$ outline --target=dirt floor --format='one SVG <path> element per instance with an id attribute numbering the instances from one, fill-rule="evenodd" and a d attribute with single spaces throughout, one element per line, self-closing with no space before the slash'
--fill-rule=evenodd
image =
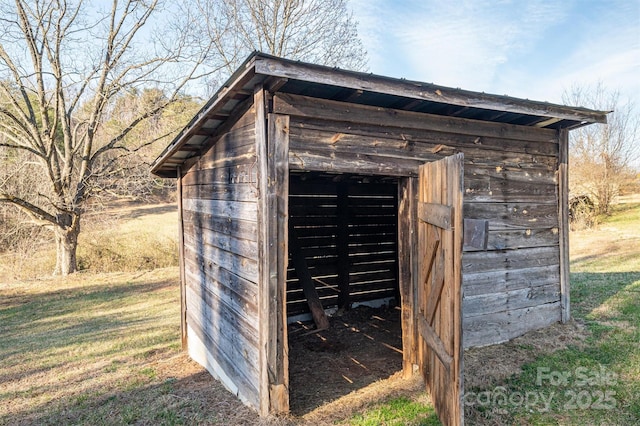
<path id="1" fill-rule="evenodd" d="M 361 306 L 330 318 L 330 329 L 314 333 L 312 323 L 293 323 L 289 327 L 290 406 L 292 414 L 302 416 L 321 406 L 382 379 L 386 379 L 402 369 L 402 346 L 400 308 L 374 308 Z"/>
<path id="2" fill-rule="evenodd" d="M 419 374 L 409 380 L 402 378 L 402 348 L 400 310 L 396 308 L 376 308 L 360 307 L 330 318 L 331 326 L 329 330 L 313 333 L 313 323 L 296 323 L 289 326 L 290 392 L 291 414 L 310 423 L 346 418 L 345 412 L 357 412 L 358 407 L 365 407 L 371 402 L 384 400 L 385 395 L 424 395 L 425 401 L 429 398 Z M 565 324 L 556 324 L 541 330 L 533 331 L 511 341 L 502 344 L 466 350 L 464 356 L 465 379 L 464 386 L 466 392 L 502 385 L 509 377 L 520 374 L 522 365 L 539 357 L 565 348 L 570 345 L 580 346 L 588 335 L 583 325 L 575 320 Z M 465 414 L 472 424 L 483 424 L 483 413 L 476 412 L 472 407 L 466 407 Z"/>

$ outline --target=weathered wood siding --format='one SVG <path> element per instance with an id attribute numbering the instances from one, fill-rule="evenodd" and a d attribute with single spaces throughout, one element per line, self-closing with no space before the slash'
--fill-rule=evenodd
<path id="1" fill-rule="evenodd" d="M 204 366 L 244 401 L 255 408 L 259 408 L 259 391 L 260 377 L 258 315 L 258 254 L 257 203 L 258 191 L 256 185 L 255 110 L 249 109 L 229 128 L 220 135 L 213 137 L 201 155 L 186 164 L 182 178 L 182 214 L 184 226 L 184 273 L 186 284 L 186 321 L 189 332 L 188 343 L 190 355 Z"/>
<path id="2" fill-rule="evenodd" d="M 274 112 L 290 115 L 290 169 L 396 176 L 416 176 L 420 164 L 459 152 L 465 153 L 464 190 L 464 217 L 489 220 L 488 251 L 467 250 L 463 255 L 463 322 L 465 347 L 497 343 L 560 320 L 560 266 L 557 171 L 558 167 L 558 133 L 553 130 L 478 121 L 372 107 L 343 102 L 327 101 L 290 94 L 277 94 L 274 98 Z"/>

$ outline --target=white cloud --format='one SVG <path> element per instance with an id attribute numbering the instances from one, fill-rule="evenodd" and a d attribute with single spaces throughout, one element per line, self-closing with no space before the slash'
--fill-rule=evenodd
<path id="1" fill-rule="evenodd" d="M 620 88 L 624 95 L 640 97 L 640 3 L 621 0 L 608 2 L 563 1 L 547 0 L 460 1 L 414 0 L 395 2 L 391 0 L 356 0 L 352 2 L 356 17 L 360 22 L 360 34 L 369 52 L 371 72 L 481 91 L 559 102 L 563 90 L 574 84 L 591 84 L 599 80 L 612 88 Z"/>
<path id="2" fill-rule="evenodd" d="M 403 2 L 400 8 L 395 2 L 379 0 L 368 4 L 373 6 L 369 9 L 360 1 L 356 13 L 364 13 L 367 31 L 362 32 L 371 54 L 371 67 L 373 72 L 385 71 L 394 68 L 398 62 L 406 65 L 405 72 L 397 76 L 477 90 L 489 87 L 497 68 L 508 61 L 511 55 L 525 50 L 548 26 L 561 19 L 565 15 L 562 4 L 555 2 L 481 2 L 475 1 L 461 2 L 419 1 Z M 366 38 L 370 33 L 376 33 L 373 43 L 367 43 Z"/>
<path id="3" fill-rule="evenodd" d="M 562 92 L 576 85 L 594 85 L 600 81 L 610 90 L 620 90 L 622 95 L 640 102 L 640 24 L 640 2 L 633 11 L 622 9 L 605 9 L 602 14 L 594 13 L 590 17 L 598 19 L 585 19 L 582 26 L 570 34 L 569 38 L 573 41 L 573 45 L 566 44 L 563 53 L 544 62 L 544 72 L 533 74 L 526 68 L 512 66 L 505 74 L 502 84 L 516 96 L 527 96 L 557 102 L 561 101 Z"/>

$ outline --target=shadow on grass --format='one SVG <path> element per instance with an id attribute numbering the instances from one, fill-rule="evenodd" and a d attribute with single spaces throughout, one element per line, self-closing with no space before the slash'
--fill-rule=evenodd
<path id="1" fill-rule="evenodd" d="M 520 371 L 498 382 L 487 381 L 490 385 L 473 389 L 476 405 L 464 410 L 473 424 L 507 425 L 512 424 L 563 424 L 572 425 L 595 424 L 637 424 L 640 417 L 640 348 L 637 343 L 640 339 L 640 272 L 619 272 L 601 273 L 580 272 L 571 274 L 571 298 L 572 314 L 577 324 L 583 324 L 588 332 L 584 341 L 553 352 L 533 350 L 532 361 L 521 364 Z M 504 357 L 511 356 L 505 351 Z"/>
<path id="2" fill-rule="evenodd" d="M 571 273 L 570 279 L 571 283 L 571 303 L 573 314 L 580 318 L 584 318 L 595 309 L 600 306 L 619 293 L 629 291 L 639 291 L 627 288 L 640 280 L 640 272 L 609 272 L 603 273 L 581 272 Z"/>
<path id="3" fill-rule="evenodd" d="M 147 216 L 150 215 L 154 215 L 168 213 L 177 211 L 177 206 L 172 203 L 171 204 L 161 205 L 156 205 L 145 207 L 138 207 L 125 211 L 118 212 L 117 215 L 119 219 L 129 220 Z"/>
<path id="4" fill-rule="evenodd" d="M 94 286 L 86 285 L 37 293 L 26 293 L 11 295 L 4 295 L 0 304 L 0 330 L 8 329 L 14 326 L 24 327 L 26 320 L 37 322 L 43 321 L 48 317 L 56 317 L 78 313 L 88 308 L 94 308 L 104 303 L 111 303 L 128 298 L 133 295 L 137 295 L 177 286 L 174 280 L 160 280 L 162 281 L 138 283 L 130 282 L 103 284 L 98 284 Z"/>
<path id="5" fill-rule="evenodd" d="M 0 313 L 0 425 L 117 424 L 193 424 L 218 422 L 225 407 L 242 408 L 233 396 L 218 398 L 211 393 L 223 391 L 208 374 L 197 368 L 179 350 L 179 312 L 178 293 L 172 271 L 149 273 L 98 276 L 75 276 L 66 281 L 38 281 L 1 289 Z M 47 285 L 59 285 L 67 288 L 48 290 Z M 171 374 L 174 367 L 179 374 Z M 172 361 L 182 366 L 175 368 Z"/>
<path id="6" fill-rule="evenodd" d="M 615 214 L 617 215 L 631 211 L 639 210 L 640 208 L 640 203 L 637 203 L 631 202 L 629 203 L 621 203 L 615 206 L 614 209 Z"/>
<path id="7" fill-rule="evenodd" d="M 127 389 L 115 391 L 98 387 L 86 389 L 81 393 L 68 395 L 52 404 L 41 404 L 9 416 L 0 416 L 0 424 L 16 425 L 118 425 L 143 424 L 147 425 L 208 424 L 242 425 L 247 424 L 258 424 L 260 419 L 256 413 L 243 406 L 241 402 L 215 382 L 207 372 L 203 371 L 180 378 L 167 377 L 145 384 L 140 382 L 145 379 L 132 380 Z"/>
<path id="8" fill-rule="evenodd" d="M 107 359 L 125 352 L 128 357 L 146 358 L 150 351 L 157 352 L 177 337 L 177 327 L 165 327 L 159 330 L 158 323 L 175 285 L 174 281 L 155 278 L 148 282 L 132 282 L 125 280 L 106 284 L 84 285 L 56 290 L 43 291 L 36 287 L 26 287 L 17 294 L 2 294 L 3 303 L 0 308 L 0 381 L 3 385 L 0 390 L 0 404 L 11 404 L 14 397 L 23 400 L 31 395 L 41 395 L 58 391 L 61 387 L 56 376 L 65 377 L 65 385 L 82 387 L 83 378 L 99 376 Z"/>

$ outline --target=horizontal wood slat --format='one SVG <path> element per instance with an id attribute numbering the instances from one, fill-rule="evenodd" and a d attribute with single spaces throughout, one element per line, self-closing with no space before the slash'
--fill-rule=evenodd
<path id="1" fill-rule="evenodd" d="M 204 262 L 218 265 L 252 282 L 257 282 L 258 278 L 257 263 L 255 259 L 246 258 L 211 245 L 205 244 L 198 244 L 193 240 L 185 237 L 185 257 Z"/>
<path id="2" fill-rule="evenodd" d="M 446 230 L 451 230 L 452 214 L 453 214 L 451 206 L 441 204 L 420 202 L 418 205 L 418 216 L 420 220 Z"/>
<path id="3" fill-rule="evenodd" d="M 509 311 L 508 313 L 502 312 L 463 318 L 463 340 L 465 348 L 481 345 L 486 345 L 487 342 L 496 343 L 504 342 L 519 336 L 531 330 L 539 329 L 560 321 L 561 317 L 561 310 L 560 301 L 546 304 Z"/>
<path id="4" fill-rule="evenodd" d="M 484 219 L 489 220 L 489 230 L 504 230 L 520 228 L 551 228 L 558 227 L 557 205 L 549 204 L 525 203 L 493 203 L 472 202 L 464 204 L 464 217 L 470 219 Z"/>
<path id="5" fill-rule="evenodd" d="M 194 235 L 210 232 L 214 234 L 221 234 L 233 236 L 240 239 L 245 239 L 251 241 L 257 241 L 257 224 L 255 221 L 241 220 L 209 214 L 205 214 L 191 211 L 184 211 L 185 223 L 185 234 Z"/>
<path id="6" fill-rule="evenodd" d="M 337 120 L 330 120 L 307 117 L 292 117 L 290 125 L 291 136 L 295 145 L 303 139 L 309 143 L 322 144 L 359 143 L 375 148 L 384 145 L 399 148 L 398 153 L 420 155 L 437 154 L 450 155 L 453 149 L 470 153 L 465 164 L 470 166 L 476 158 L 492 158 L 496 162 L 516 166 L 522 163 L 529 164 L 538 163 L 551 164 L 556 160 L 558 153 L 558 142 L 555 136 L 545 141 L 530 141 L 519 139 L 511 139 L 499 136 L 489 137 L 452 132 L 440 132 L 389 126 L 383 127 L 358 123 L 347 123 Z"/>
<path id="7" fill-rule="evenodd" d="M 486 272 L 472 273 L 467 273 L 463 275 L 463 286 L 465 290 L 465 297 L 469 297 L 478 295 L 503 292 L 519 289 L 533 289 L 539 286 L 559 283 L 559 264 L 518 269 L 504 270 L 495 270 Z"/>
<path id="8" fill-rule="evenodd" d="M 490 137 L 502 137 L 521 140 L 542 141 L 553 140 L 556 136 L 555 131 L 548 129 L 542 129 L 505 124 L 488 123 L 480 121 L 451 117 L 438 116 L 421 113 L 397 110 L 325 100 L 297 95 L 278 93 L 274 98 L 274 112 L 291 116 L 319 118 L 379 126 L 398 127 L 402 128 L 456 133 Z"/>
<path id="9" fill-rule="evenodd" d="M 244 316 L 248 321 L 258 313 L 257 296 L 257 284 L 249 281 L 218 265 L 210 263 L 199 262 L 189 258 L 186 262 L 187 269 L 186 273 L 190 274 L 190 281 L 189 285 L 209 288 L 211 292 L 219 294 L 217 297 L 222 300 L 225 299 L 225 303 L 237 311 L 239 315 Z"/>
<path id="10" fill-rule="evenodd" d="M 526 287 L 518 289 L 501 291 L 498 287 L 495 293 L 485 293 L 477 296 L 465 295 L 463 302 L 463 307 L 466 318 L 494 313 L 503 312 L 507 315 L 512 311 L 518 309 L 537 306 L 543 304 L 560 301 L 560 289 L 559 282 L 546 285 L 541 285 L 533 287 Z"/>
<path id="11" fill-rule="evenodd" d="M 520 269 L 524 269 L 533 267 L 558 266 L 559 250 L 557 246 L 524 248 L 513 250 L 492 251 L 482 252 L 465 252 L 463 255 L 463 278 L 475 273 L 495 271 L 500 271 L 504 273 L 516 272 Z"/>
<path id="12" fill-rule="evenodd" d="M 258 194 L 257 188 L 250 184 L 207 184 L 185 185 L 183 191 L 184 198 L 194 198 L 214 200 L 243 201 L 244 202 L 254 202 Z"/>
<path id="13" fill-rule="evenodd" d="M 247 163 L 242 163 L 227 167 L 189 171 L 183 177 L 183 184 L 187 185 L 210 184 L 227 184 L 250 183 L 255 185 L 257 181 L 257 177 L 255 167 L 255 159 L 247 159 Z"/>
<path id="14" fill-rule="evenodd" d="M 257 210 L 256 203 L 250 202 L 242 202 L 222 200 L 184 199 L 183 202 L 183 208 L 187 211 L 193 211 L 202 214 L 208 214 L 226 218 L 252 221 L 256 221 L 257 215 Z"/>
<path id="15" fill-rule="evenodd" d="M 488 238 L 487 250 L 494 251 L 511 250 L 527 248 L 557 247 L 559 242 L 558 228 L 544 229 L 526 228 L 528 229 L 498 230 L 490 230 Z M 473 247 L 467 246 L 463 248 L 465 252 L 482 251 L 486 251 Z"/>
<path id="16" fill-rule="evenodd" d="M 218 286 L 219 283 L 205 283 L 201 278 L 194 274 L 189 273 L 191 278 L 193 279 L 187 287 L 189 294 L 189 306 L 196 305 L 201 313 L 206 311 L 206 315 L 213 317 L 214 325 L 219 331 L 227 333 L 226 338 L 237 340 L 242 347 L 247 345 L 257 347 L 259 340 L 255 322 L 257 315 L 257 310 L 253 312 L 249 310 L 241 314 L 230 300 L 222 293 L 223 289 Z M 229 329 L 234 330 L 229 333 Z"/>
<path id="17" fill-rule="evenodd" d="M 360 153 L 340 153 L 332 157 L 327 155 L 325 151 L 317 149 L 309 148 L 302 150 L 298 150 L 292 147 L 290 153 L 290 170 L 315 171 L 341 173 L 351 173 L 354 171 L 368 175 L 395 176 L 417 176 L 418 168 L 425 160 L 402 159 L 390 157 L 382 157 L 361 151 Z"/>
<path id="18" fill-rule="evenodd" d="M 190 234 L 185 231 L 185 242 L 194 247 L 200 247 L 203 245 L 211 246 L 242 257 L 258 261 L 258 255 L 257 242 L 248 240 L 236 238 L 230 235 L 220 233 L 216 234 L 210 232 Z"/>
<path id="19" fill-rule="evenodd" d="M 491 170 L 479 170 L 472 166 L 465 174 L 464 186 L 465 190 L 465 203 L 479 202 L 498 203 L 521 202 L 543 204 L 555 204 L 556 185 L 553 181 L 554 177 L 552 172 L 546 172 L 541 175 L 539 180 L 516 172 L 496 172 L 495 167 Z"/>

